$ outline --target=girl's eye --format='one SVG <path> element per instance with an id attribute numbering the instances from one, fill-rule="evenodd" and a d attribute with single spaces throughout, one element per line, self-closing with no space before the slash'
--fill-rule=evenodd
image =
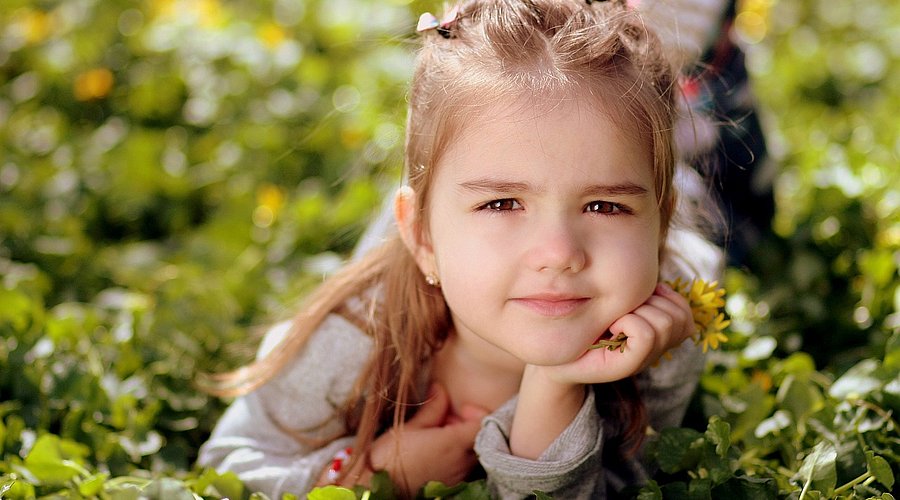
<path id="1" fill-rule="evenodd" d="M 626 207 L 616 203 L 604 201 L 594 201 L 587 204 L 585 208 L 585 212 L 596 213 L 606 215 L 613 215 L 623 213 L 627 213 Z"/>
<path id="2" fill-rule="evenodd" d="M 494 211 L 502 211 L 517 210 L 522 208 L 520 203 L 514 199 L 509 198 L 503 199 L 493 200 L 483 205 L 482 208 Z"/>

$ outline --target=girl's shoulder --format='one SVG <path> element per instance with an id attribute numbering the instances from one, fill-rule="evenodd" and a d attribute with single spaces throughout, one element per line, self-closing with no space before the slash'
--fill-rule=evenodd
<path id="1" fill-rule="evenodd" d="M 304 346 L 272 380 L 258 390 L 259 397 L 266 399 L 276 413 L 292 414 L 297 411 L 296 402 L 327 401 L 338 405 L 344 403 L 352 391 L 356 382 L 368 362 L 373 346 L 373 340 L 354 324 L 339 314 L 330 314 L 312 334 Z M 291 321 L 275 324 L 265 335 L 259 349 L 258 358 L 262 359 L 269 353 L 278 348 L 291 332 Z M 312 421 L 319 421 L 330 415 L 332 408 L 307 408 L 308 418 Z"/>
<path id="2" fill-rule="evenodd" d="M 300 357 L 308 357 L 317 352 L 327 352 L 333 349 L 368 352 L 372 346 L 372 339 L 362 331 L 358 325 L 339 314 L 333 313 L 327 316 L 320 325 L 312 334 L 306 345 L 297 356 Z M 292 321 L 288 320 L 275 324 L 264 335 L 257 352 L 257 359 L 262 359 L 283 343 L 291 332 Z"/>

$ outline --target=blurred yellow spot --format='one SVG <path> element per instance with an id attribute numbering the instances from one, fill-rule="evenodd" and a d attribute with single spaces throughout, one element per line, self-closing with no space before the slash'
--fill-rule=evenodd
<path id="1" fill-rule="evenodd" d="M 884 229 L 876 235 L 877 247 L 900 248 L 900 225 L 895 225 Z"/>
<path id="2" fill-rule="evenodd" d="M 281 44 L 287 38 L 287 34 L 284 29 L 274 23 L 267 23 L 259 28 L 258 35 L 261 41 L 267 46 L 271 48 L 274 48 Z"/>
<path id="3" fill-rule="evenodd" d="M 44 41 L 49 35 L 51 31 L 51 20 L 49 15 L 43 11 L 25 8 L 16 12 L 13 23 L 24 37 L 25 41 L 29 44 L 35 44 Z"/>
<path id="4" fill-rule="evenodd" d="M 96 68 L 83 72 L 77 76 L 74 83 L 74 94 L 77 100 L 81 101 L 85 101 L 101 99 L 107 96 L 113 88 L 114 82 L 114 77 L 111 71 L 106 68 Z"/>
<path id="5" fill-rule="evenodd" d="M 767 33 L 772 0 L 743 0 L 738 3 L 738 13 L 735 19 L 735 25 L 738 35 L 745 41 L 753 44 L 758 43 L 764 39 Z"/>
<path id="6" fill-rule="evenodd" d="M 212 26 L 219 25 L 223 22 L 225 9 L 217 0 L 149 0 L 149 11 L 152 17 L 160 17 L 166 19 L 172 19 L 176 18 L 196 20 L 200 25 L 207 26 Z"/>
<path id="7" fill-rule="evenodd" d="M 358 148 L 363 144 L 365 137 L 364 131 L 356 127 L 348 127 L 342 129 L 340 133 L 341 143 L 344 146 L 348 148 Z"/>
<path id="8" fill-rule="evenodd" d="M 148 5 L 148 11 L 151 17 L 173 17 L 177 11 L 175 3 L 175 0 L 149 0 Z"/>
<path id="9" fill-rule="evenodd" d="M 196 11 L 202 25 L 207 26 L 220 25 L 224 19 L 224 9 L 218 0 L 194 0 L 193 2 L 195 11 Z"/>
<path id="10" fill-rule="evenodd" d="M 252 215 L 253 222 L 256 226 L 265 228 L 273 224 L 284 205 L 284 194 L 281 188 L 272 184 L 264 184 L 257 191 L 257 206 Z"/>
<path id="11" fill-rule="evenodd" d="M 773 384 L 772 378 L 766 371 L 762 370 L 754 370 L 751 377 L 751 382 L 756 385 L 760 387 L 765 391 L 770 390 Z"/>

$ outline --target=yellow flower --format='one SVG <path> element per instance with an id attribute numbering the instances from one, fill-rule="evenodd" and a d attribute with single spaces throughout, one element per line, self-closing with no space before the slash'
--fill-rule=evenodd
<path id="1" fill-rule="evenodd" d="M 728 337 L 724 334 L 724 330 L 730 323 L 721 311 L 725 304 L 724 296 L 726 291 L 719 287 L 716 281 L 708 283 L 701 279 L 696 279 L 689 283 L 682 283 L 681 278 L 669 284 L 687 299 L 690 305 L 696 329 L 693 338 L 696 344 L 701 344 L 705 353 L 709 348 L 716 349 L 720 344 L 728 341 Z"/>
<path id="2" fill-rule="evenodd" d="M 717 349 L 719 345 L 729 340 L 724 332 L 730 323 L 722 311 L 725 305 L 725 290 L 719 287 L 716 281 L 708 283 L 702 279 L 698 279 L 688 282 L 680 278 L 667 283 L 677 292 L 688 300 L 695 326 L 695 331 L 692 335 L 695 344 L 702 345 L 703 353 L 711 349 Z M 604 347 L 610 350 L 617 350 L 624 351 L 627 338 L 625 334 L 620 334 L 616 338 L 601 340 L 591 346 L 592 349 Z M 670 359 L 669 353 L 664 353 L 665 358 Z"/>
<path id="3" fill-rule="evenodd" d="M 717 349 L 721 343 L 728 342 L 728 337 L 722 332 L 731 322 L 725 318 L 724 314 L 719 313 L 711 322 L 707 324 L 700 334 L 703 352 L 707 352 L 708 348 Z"/>

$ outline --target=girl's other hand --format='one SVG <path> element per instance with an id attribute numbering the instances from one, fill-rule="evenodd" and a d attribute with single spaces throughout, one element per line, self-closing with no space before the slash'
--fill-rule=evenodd
<path id="1" fill-rule="evenodd" d="M 490 413 L 482 408 L 471 405 L 463 405 L 458 416 L 452 412 L 449 395 L 442 385 L 435 383 L 431 389 L 429 398 L 416 413 L 401 429 L 394 428 L 377 438 L 372 447 L 372 462 L 376 469 L 385 469 L 396 484 L 405 486 L 407 496 L 412 496 L 429 481 L 437 480 L 451 486 L 465 479 L 478 460 L 473 450 L 475 438 L 481 426 L 481 420 Z"/>
<path id="2" fill-rule="evenodd" d="M 617 350 L 613 351 L 603 348 L 591 349 L 571 363 L 549 368 L 551 377 L 560 382 L 588 384 L 609 382 L 622 379 L 635 374 L 655 362 L 663 353 L 679 345 L 691 335 L 694 329 L 693 318 L 688 300 L 676 292 L 668 285 L 660 283 L 649 298 L 639 307 L 615 321 L 609 328 L 613 337 L 623 333 L 628 337 L 624 352 Z"/>

